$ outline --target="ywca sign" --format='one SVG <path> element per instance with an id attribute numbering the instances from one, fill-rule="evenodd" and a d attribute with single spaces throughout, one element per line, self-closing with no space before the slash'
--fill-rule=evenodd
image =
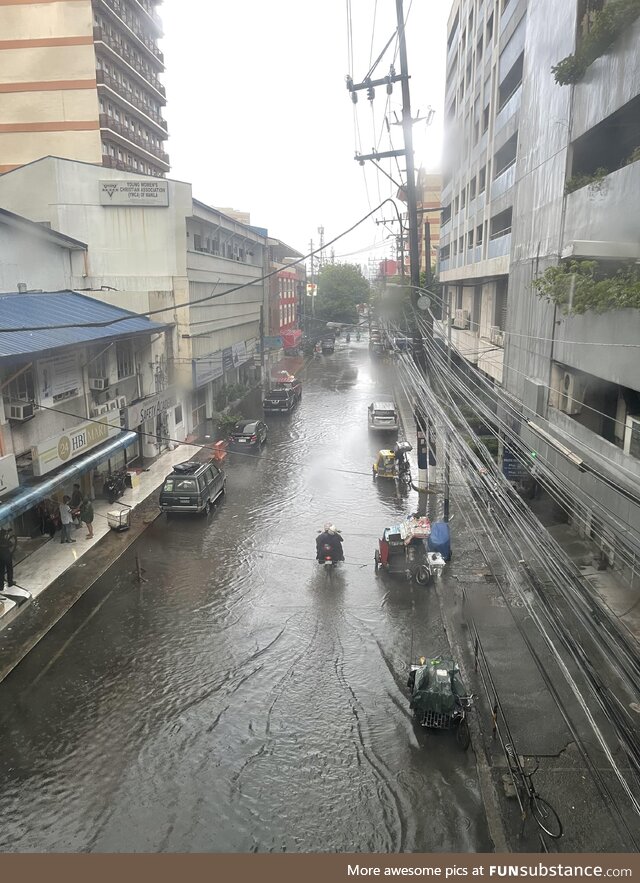
<path id="1" fill-rule="evenodd" d="M 126 414 L 127 429 L 135 429 L 148 420 L 153 420 L 163 413 L 175 407 L 177 403 L 176 394 L 172 391 L 165 391 L 151 396 L 136 403 L 128 408 Z"/>
<path id="2" fill-rule="evenodd" d="M 99 188 L 100 204 L 104 206 L 157 206 L 164 207 L 169 206 L 168 181 L 160 179 L 147 179 L 145 180 L 121 180 L 99 181 Z"/>

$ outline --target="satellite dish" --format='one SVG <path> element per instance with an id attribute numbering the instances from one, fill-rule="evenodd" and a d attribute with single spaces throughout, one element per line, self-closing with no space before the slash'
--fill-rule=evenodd
<path id="1" fill-rule="evenodd" d="M 423 311 L 429 310 L 431 306 L 431 299 L 425 296 L 421 296 L 417 301 L 417 308 Z"/>

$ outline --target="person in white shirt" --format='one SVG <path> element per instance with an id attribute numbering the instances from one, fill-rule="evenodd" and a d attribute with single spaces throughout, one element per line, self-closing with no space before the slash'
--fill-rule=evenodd
<path id="1" fill-rule="evenodd" d="M 62 532 L 61 543 L 74 543 L 77 541 L 71 538 L 71 528 L 73 521 L 70 505 L 70 497 L 66 494 L 63 498 L 63 502 L 60 504 L 59 509 L 62 527 Z"/>

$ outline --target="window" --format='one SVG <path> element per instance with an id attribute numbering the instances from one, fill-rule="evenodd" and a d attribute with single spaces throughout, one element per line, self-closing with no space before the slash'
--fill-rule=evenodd
<path id="1" fill-rule="evenodd" d="M 505 235 L 511 232 L 512 214 L 512 209 L 511 207 L 496 215 L 491 220 L 490 239 L 494 239 Z"/>
<path id="2" fill-rule="evenodd" d="M 175 424 L 177 425 L 182 423 L 183 419 L 182 404 L 175 406 L 174 412 L 174 416 Z"/>
<path id="3" fill-rule="evenodd" d="M 476 50 L 476 65 L 479 65 L 482 58 L 483 50 L 483 38 L 481 34 L 477 43 Z"/>
<path id="4" fill-rule="evenodd" d="M 472 229 L 468 231 L 467 238 L 467 247 L 468 249 L 472 249 L 474 245 L 474 230 Z"/>
<path id="5" fill-rule="evenodd" d="M 460 236 L 458 242 L 458 251 L 461 255 L 462 254 L 464 250 L 464 236 Z"/>
<path id="6" fill-rule="evenodd" d="M 476 195 L 477 180 L 475 176 L 471 179 L 469 186 L 469 198 L 470 200 L 474 199 Z"/>
<path id="7" fill-rule="evenodd" d="M 483 114 L 482 130 L 483 134 L 487 131 L 489 125 L 490 113 L 490 104 L 488 103 L 484 109 Z"/>
<path id="8" fill-rule="evenodd" d="M 117 375 L 119 380 L 131 376 L 135 373 L 134 369 L 133 346 L 131 341 L 121 341 L 116 343 Z"/>
<path id="9" fill-rule="evenodd" d="M 478 246 L 482 245 L 483 241 L 483 226 L 481 223 L 476 229 L 476 243 Z"/>
<path id="10" fill-rule="evenodd" d="M 517 152 L 518 134 L 517 132 L 495 153 L 494 166 L 494 178 L 496 178 L 514 164 L 516 160 Z"/>
<path id="11" fill-rule="evenodd" d="M 466 204 L 466 187 L 462 189 L 460 197 L 460 208 L 463 210 Z"/>
<path id="12" fill-rule="evenodd" d="M 488 17 L 486 28 L 486 41 L 487 47 L 492 40 L 493 36 L 494 14 L 493 16 L 493 12 L 489 18 Z"/>
<path id="13" fill-rule="evenodd" d="M 486 183 L 487 167 L 486 165 L 482 167 L 479 173 L 478 182 L 478 193 L 484 192 L 486 188 Z"/>
<path id="14" fill-rule="evenodd" d="M 456 214 L 459 210 L 459 198 L 457 195 L 454 200 L 454 214 Z"/>
<path id="15" fill-rule="evenodd" d="M 21 373 L 8 384 L 3 390 L 3 399 L 9 404 L 18 401 L 30 402 L 35 400 L 35 390 L 33 369 L 29 368 Z"/>

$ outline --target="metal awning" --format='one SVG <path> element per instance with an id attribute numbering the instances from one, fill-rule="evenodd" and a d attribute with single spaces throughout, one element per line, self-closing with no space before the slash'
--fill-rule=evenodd
<path id="1" fill-rule="evenodd" d="M 14 519 L 30 509 L 59 487 L 107 459 L 136 440 L 137 432 L 127 431 L 102 445 L 90 453 L 76 459 L 61 469 L 54 475 L 35 485 L 28 487 L 24 486 L 14 493 L 12 498 L 0 504 L 0 524 Z"/>

